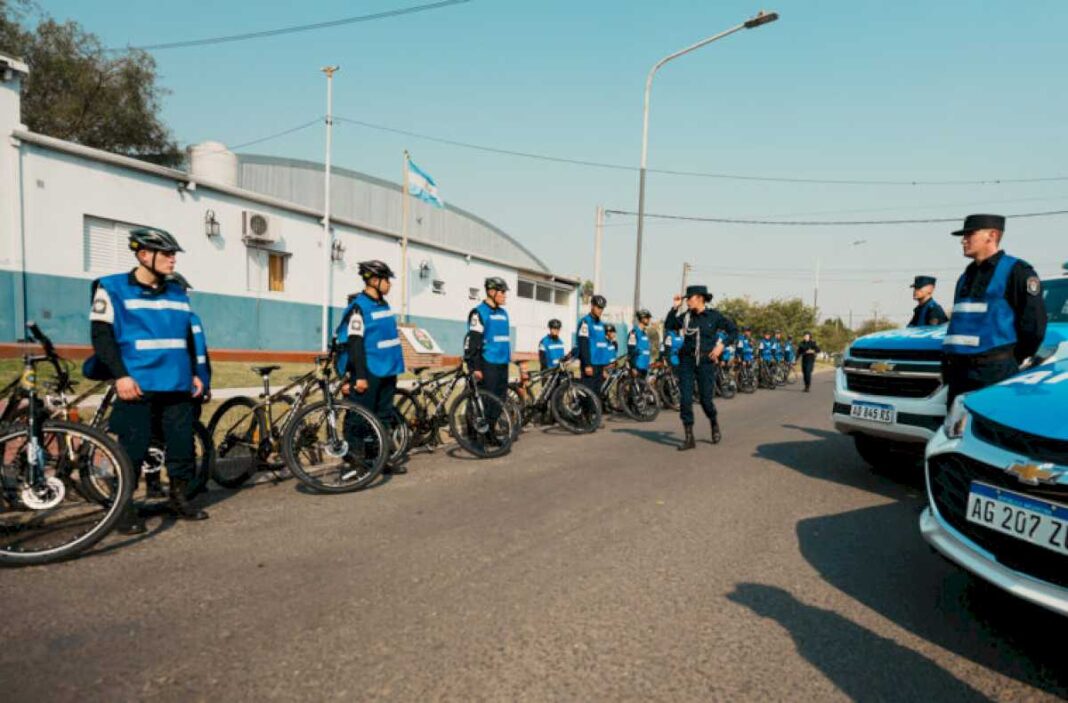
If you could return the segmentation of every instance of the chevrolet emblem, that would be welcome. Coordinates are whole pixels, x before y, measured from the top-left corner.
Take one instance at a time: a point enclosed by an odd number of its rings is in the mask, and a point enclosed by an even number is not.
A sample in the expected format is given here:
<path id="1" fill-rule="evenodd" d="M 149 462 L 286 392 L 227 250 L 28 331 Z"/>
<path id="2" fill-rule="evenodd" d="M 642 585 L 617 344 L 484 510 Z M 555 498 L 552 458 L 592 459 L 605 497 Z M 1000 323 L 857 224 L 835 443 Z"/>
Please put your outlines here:
<path id="1" fill-rule="evenodd" d="M 1027 464 L 1017 463 L 1010 466 L 1007 470 L 1008 473 L 1014 476 L 1022 483 L 1033 486 L 1056 483 L 1056 479 L 1065 472 L 1053 469 L 1053 464 L 1049 463 L 1039 464 Z"/>
<path id="2" fill-rule="evenodd" d="M 875 362 L 870 365 L 869 369 L 871 372 L 879 374 L 888 373 L 894 370 L 896 364 L 884 362 Z"/>

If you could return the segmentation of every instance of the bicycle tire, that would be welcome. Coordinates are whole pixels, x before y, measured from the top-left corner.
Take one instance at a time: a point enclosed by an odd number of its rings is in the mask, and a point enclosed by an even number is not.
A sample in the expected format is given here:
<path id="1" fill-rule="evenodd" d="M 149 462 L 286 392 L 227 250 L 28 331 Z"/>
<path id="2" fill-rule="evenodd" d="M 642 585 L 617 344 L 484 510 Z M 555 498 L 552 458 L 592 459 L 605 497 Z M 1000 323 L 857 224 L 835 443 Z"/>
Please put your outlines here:
<path id="1" fill-rule="evenodd" d="M 231 489 L 241 488 L 256 472 L 260 465 L 260 446 L 268 434 L 268 427 L 262 409 L 250 397 L 238 396 L 225 401 L 213 414 L 209 422 L 208 431 L 215 450 L 212 479 L 219 485 Z M 221 424 L 227 413 L 237 408 L 236 419 L 227 418 L 225 427 Z"/>
<path id="2" fill-rule="evenodd" d="M 90 529 L 73 540 L 62 545 L 32 552 L 22 548 L 12 550 L 6 545 L 6 536 L 11 533 L 6 528 L 0 531 L 4 535 L 5 543 L 0 546 L 0 566 L 24 566 L 50 563 L 70 558 L 92 547 L 111 532 L 131 498 L 133 490 L 133 469 L 128 457 L 115 440 L 102 431 L 85 424 L 59 420 L 49 420 L 44 423 L 42 431 L 45 436 L 45 448 L 49 446 L 48 435 L 80 436 L 83 442 L 94 444 L 92 451 L 84 452 L 79 448 L 77 452 L 83 459 L 87 455 L 104 457 L 113 465 L 115 473 L 113 492 L 114 498 L 101 520 Z M 21 436 L 28 437 L 29 427 L 25 425 L 9 425 L 0 429 L 0 448 L 6 449 L 8 443 Z M 10 486 L 5 485 L 0 502 L 12 505 Z M 6 465 L 0 465 L 4 478 L 4 484 L 8 484 L 11 475 Z M 77 492 L 67 472 L 66 481 L 70 496 Z M 4 516 L 15 515 L 19 510 L 3 510 L 0 515 Z M 74 469 L 81 473 L 85 467 L 79 466 Z M 48 508 L 35 513 L 40 514 L 53 509 Z M 23 455 L 21 451 L 16 450 L 16 458 Z M 86 498 L 87 502 L 97 502 L 91 498 Z M 42 521 L 36 519 L 34 523 L 40 525 Z M 0 457 L 5 456 L 7 452 L 0 452 Z"/>
<path id="3" fill-rule="evenodd" d="M 509 393 L 504 403 L 505 410 L 509 415 L 511 426 L 510 434 L 511 442 L 515 443 L 518 439 L 523 427 L 523 412 L 522 405 L 518 398 L 512 398 Z"/>
<path id="4" fill-rule="evenodd" d="M 659 401 L 651 387 L 641 378 L 625 378 L 620 381 L 617 390 L 617 400 L 621 406 L 624 413 L 631 419 L 642 422 L 648 422 L 654 420 L 660 412 Z"/>
<path id="5" fill-rule="evenodd" d="M 394 390 L 393 404 L 395 409 L 404 420 L 408 426 L 410 434 L 409 444 L 410 448 L 419 448 L 431 443 L 436 435 L 436 429 L 428 414 L 424 395 L 417 395 L 406 389 L 398 388 Z"/>
<path id="6" fill-rule="evenodd" d="M 411 433 L 410 428 L 404 417 L 399 412 L 396 406 L 392 406 L 390 411 L 391 415 L 387 428 L 390 438 L 391 452 L 387 461 L 388 465 L 397 465 L 403 462 L 411 447 Z"/>
<path id="7" fill-rule="evenodd" d="M 595 432 L 600 426 L 602 418 L 601 404 L 594 393 L 584 386 L 572 383 L 561 386 L 554 390 L 550 402 L 550 411 L 556 423 L 573 434 L 587 434 Z"/>
<path id="8" fill-rule="evenodd" d="M 717 372 L 717 386 L 720 391 L 721 397 L 726 400 L 732 399 L 737 393 L 737 388 L 727 372 L 721 370 Z"/>
<path id="9" fill-rule="evenodd" d="M 322 400 L 308 405 L 295 414 L 287 426 L 282 438 L 281 447 L 282 455 L 286 465 L 297 479 L 317 492 L 332 494 L 348 493 L 364 488 L 374 481 L 381 473 L 391 455 L 389 433 L 378 417 L 361 405 L 347 399 Z M 320 442 L 318 423 L 308 421 L 311 414 L 327 409 L 324 419 L 336 423 L 343 413 L 342 425 L 347 425 L 354 414 L 373 434 L 371 441 L 367 441 L 368 434 L 362 435 L 364 446 L 377 445 L 375 457 L 368 461 L 366 456 L 355 458 L 344 429 L 336 436 L 343 441 L 335 448 L 330 446 L 331 440 L 329 435 Z M 311 459 L 322 458 L 321 453 L 340 460 L 321 474 L 314 474 L 300 460 L 299 453 L 303 453 Z M 307 431 L 314 428 L 317 447 L 311 447 L 308 443 L 312 437 Z M 327 482 L 322 479 L 337 473 L 337 481 Z M 355 462 L 361 462 L 360 470 L 353 468 Z"/>
<path id="10" fill-rule="evenodd" d="M 500 399 L 488 391 L 467 389 L 451 403 L 448 415 L 450 431 L 454 440 L 466 451 L 479 458 L 495 458 L 508 453 L 511 448 L 511 419 Z M 467 414 L 465 404 L 477 408 L 473 415 Z M 489 421 L 489 416 L 496 417 L 496 429 Z M 504 432 L 499 431 L 501 423 L 505 423 Z"/>

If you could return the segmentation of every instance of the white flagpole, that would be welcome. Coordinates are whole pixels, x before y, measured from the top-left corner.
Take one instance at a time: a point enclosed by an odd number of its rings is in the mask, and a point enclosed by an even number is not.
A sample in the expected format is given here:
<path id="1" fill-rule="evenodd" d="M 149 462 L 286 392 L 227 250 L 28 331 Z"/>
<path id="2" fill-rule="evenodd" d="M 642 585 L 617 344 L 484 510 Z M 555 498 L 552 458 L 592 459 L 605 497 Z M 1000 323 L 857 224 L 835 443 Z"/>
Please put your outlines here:
<path id="1" fill-rule="evenodd" d="M 326 144 L 324 178 L 324 214 L 323 223 L 324 231 L 323 235 L 324 279 L 323 304 L 321 316 L 321 351 L 327 351 L 330 337 L 328 326 L 332 287 L 331 275 L 332 271 L 332 241 L 330 223 L 330 200 L 331 151 L 332 129 L 332 79 L 339 66 L 328 66 L 321 69 L 327 78 Z"/>
<path id="2" fill-rule="evenodd" d="M 402 321 L 408 323 L 409 292 L 408 285 L 408 231 L 409 209 L 409 153 L 405 149 L 404 155 L 402 191 L 401 190 L 402 204 L 402 264 L 401 269 Z"/>

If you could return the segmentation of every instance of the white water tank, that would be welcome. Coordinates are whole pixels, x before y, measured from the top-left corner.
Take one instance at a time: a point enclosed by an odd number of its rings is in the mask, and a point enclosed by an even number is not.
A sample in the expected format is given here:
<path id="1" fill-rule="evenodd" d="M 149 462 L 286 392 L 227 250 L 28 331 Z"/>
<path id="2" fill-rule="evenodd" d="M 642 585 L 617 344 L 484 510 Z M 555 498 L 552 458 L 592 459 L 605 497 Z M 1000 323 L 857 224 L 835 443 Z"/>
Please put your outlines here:
<path id="1" fill-rule="evenodd" d="M 202 180 L 236 187 L 238 183 L 238 157 L 222 143 L 214 141 L 207 141 L 187 148 L 191 175 L 196 180 Z"/>

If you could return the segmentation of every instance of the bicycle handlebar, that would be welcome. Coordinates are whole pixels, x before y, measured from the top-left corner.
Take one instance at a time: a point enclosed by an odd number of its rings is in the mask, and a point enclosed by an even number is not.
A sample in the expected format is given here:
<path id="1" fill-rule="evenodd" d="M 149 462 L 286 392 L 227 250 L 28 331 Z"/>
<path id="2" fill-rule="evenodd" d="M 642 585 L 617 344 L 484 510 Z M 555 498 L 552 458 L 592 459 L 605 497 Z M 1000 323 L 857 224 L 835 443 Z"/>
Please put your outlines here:
<path id="1" fill-rule="evenodd" d="M 47 355 L 51 358 L 57 356 L 56 351 L 52 341 L 48 338 L 34 321 L 28 321 L 26 326 L 30 334 L 42 347 Z"/>

